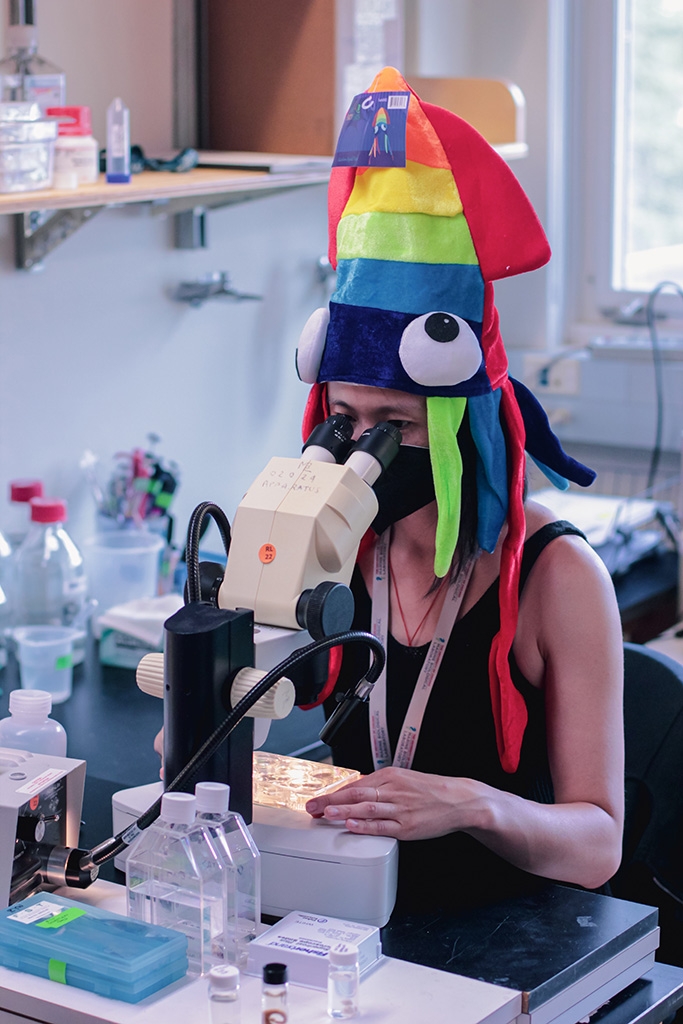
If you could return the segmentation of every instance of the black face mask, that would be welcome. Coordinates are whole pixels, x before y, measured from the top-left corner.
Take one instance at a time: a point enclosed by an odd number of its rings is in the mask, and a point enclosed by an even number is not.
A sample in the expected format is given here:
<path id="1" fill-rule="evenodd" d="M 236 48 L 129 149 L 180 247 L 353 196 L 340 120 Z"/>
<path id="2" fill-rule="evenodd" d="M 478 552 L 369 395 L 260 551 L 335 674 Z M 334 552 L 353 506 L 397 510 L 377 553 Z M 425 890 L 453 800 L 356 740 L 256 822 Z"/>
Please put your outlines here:
<path id="1" fill-rule="evenodd" d="M 430 503 L 436 498 L 429 449 L 402 444 L 396 457 L 374 485 L 374 489 L 379 505 L 378 513 L 371 526 L 379 536 L 391 525 Z"/>

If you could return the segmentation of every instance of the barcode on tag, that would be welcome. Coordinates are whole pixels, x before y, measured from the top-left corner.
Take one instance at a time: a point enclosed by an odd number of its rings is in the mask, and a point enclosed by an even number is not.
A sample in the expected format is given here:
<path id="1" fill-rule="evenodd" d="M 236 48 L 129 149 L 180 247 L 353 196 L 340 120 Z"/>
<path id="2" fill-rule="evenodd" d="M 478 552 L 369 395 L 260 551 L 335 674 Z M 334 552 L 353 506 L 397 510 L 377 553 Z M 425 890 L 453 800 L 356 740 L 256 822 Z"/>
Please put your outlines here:
<path id="1" fill-rule="evenodd" d="M 389 109 L 404 109 L 408 106 L 409 96 L 408 94 L 402 94 L 398 95 L 389 95 L 387 105 Z"/>

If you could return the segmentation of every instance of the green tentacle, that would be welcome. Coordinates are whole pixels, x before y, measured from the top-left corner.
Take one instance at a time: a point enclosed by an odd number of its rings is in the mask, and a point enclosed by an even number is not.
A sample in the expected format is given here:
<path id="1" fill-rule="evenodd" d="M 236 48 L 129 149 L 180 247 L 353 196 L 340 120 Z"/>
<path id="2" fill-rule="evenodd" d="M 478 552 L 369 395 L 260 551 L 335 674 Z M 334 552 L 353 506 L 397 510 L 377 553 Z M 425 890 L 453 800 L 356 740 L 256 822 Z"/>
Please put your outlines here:
<path id="1" fill-rule="evenodd" d="M 438 508 L 434 570 L 436 577 L 444 577 L 450 569 L 459 535 L 461 504 L 462 459 L 457 440 L 457 434 L 464 415 L 467 398 L 431 396 L 426 399 L 431 462 Z"/>

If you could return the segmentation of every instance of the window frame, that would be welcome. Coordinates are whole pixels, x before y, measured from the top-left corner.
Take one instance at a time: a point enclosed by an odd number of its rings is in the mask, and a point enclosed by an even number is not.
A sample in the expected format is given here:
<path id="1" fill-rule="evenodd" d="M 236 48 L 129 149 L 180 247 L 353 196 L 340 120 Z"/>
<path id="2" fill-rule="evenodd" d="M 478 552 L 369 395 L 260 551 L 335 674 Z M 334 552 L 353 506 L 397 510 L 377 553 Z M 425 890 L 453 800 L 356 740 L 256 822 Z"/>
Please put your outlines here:
<path id="1" fill-rule="evenodd" d="M 612 249 L 615 238 L 615 189 L 620 171 L 616 154 L 616 109 L 619 75 L 617 38 L 625 23 L 623 0 L 559 0 L 564 9 L 566 80 L 564 95 L 551 104 L 551 118 L 564 115 L 566 128 L 567 169 L 564 196 L 566 235 L 566 335 L 571 342 L 581 341 L 590 333 L 642 336 L 647 328 L 614 323 L 603 311 L 620 309 L 639 299 L 646 300 L 648 291 L 615 290 L 612 285 Z M 682 333 L 680 297 L 662 292 L 657 301 L 657 310 L 671 318 L 663 329 L 669 335 Z M 564 110 L 559 110 L 557 100 L 563 98 Z M 554 174 L 551 160 L 548 173 Z"/>

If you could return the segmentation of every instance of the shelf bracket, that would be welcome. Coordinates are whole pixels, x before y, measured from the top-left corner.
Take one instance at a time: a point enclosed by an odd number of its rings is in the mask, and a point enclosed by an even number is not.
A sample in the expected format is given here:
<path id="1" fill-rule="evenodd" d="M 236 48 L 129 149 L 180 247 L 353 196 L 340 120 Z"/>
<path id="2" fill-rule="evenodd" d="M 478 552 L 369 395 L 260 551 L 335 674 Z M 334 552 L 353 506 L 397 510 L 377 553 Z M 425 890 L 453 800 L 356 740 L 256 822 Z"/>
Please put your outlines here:
<path id="1" fill-rule="evenodd" d="M 33 211 L 14 214 L 16 268 L 30 270 L 34 268 L 51 252 L 102 209 L 102 205 L 69 209 Z"/>

